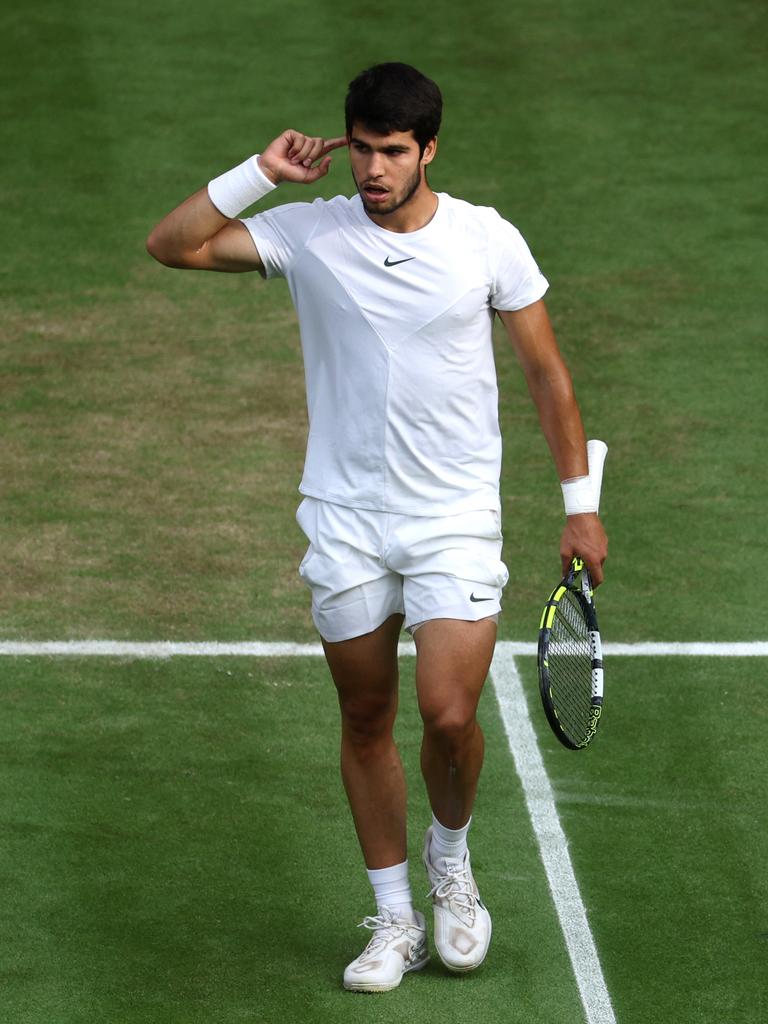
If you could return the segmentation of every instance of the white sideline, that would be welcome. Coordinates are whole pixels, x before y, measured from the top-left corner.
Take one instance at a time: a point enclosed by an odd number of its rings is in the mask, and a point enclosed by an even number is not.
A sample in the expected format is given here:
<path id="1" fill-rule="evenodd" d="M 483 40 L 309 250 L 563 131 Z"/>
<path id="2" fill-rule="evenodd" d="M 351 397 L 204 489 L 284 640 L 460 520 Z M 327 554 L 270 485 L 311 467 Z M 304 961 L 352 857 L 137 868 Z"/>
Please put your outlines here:
<path id="1" fill-rule="evenodd" d="M 519 674 L 509 645 L 499 644 L 492 662 L 491 675 L 510 748 L 523 789 L 527 806 L 556 910 L 561 926 L 588 1024 L 617 1024 L 569 854 L 567 843 L 558 815 L 550 782 L 544 766 L 530 718 Z"/>
<path id="2" fill-rule="evenodd" d="M 269 657 L 322 656 L 321 643 L 257 642 L 183 642 L 155 641 L 143 642 L 93 639 L 62 641 L 0 641 L 0 656 L 66 656 L 89 657 L 110 656 L 140 659 L 162 659 L 179 656 L 202 657 Z M 768 642 L 755 641 L 751 642 L 667 642 L 603 643 L 603 654 L 608 656 L 768 657 Z M 510 657 L 536 655 L 536 644 L 532 642 L 499 641 L 496 649 Z M 402 656 L 415 655 L 413 642 L 403 642 L 398 649 Z"/>

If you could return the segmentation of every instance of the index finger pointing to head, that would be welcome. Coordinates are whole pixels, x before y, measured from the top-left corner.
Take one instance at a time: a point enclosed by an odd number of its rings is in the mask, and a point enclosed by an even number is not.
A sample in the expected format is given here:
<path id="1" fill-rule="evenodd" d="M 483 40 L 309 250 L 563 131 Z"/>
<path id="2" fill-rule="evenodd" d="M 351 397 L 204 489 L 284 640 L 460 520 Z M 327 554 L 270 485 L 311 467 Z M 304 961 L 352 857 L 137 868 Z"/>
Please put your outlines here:
<path id="1" fill-rule="evenodd" d="M 341 147 L 346 146 L 348 141 L 346 136 L 342 136 L 336 138 L 325 140 L 324 143 L 322 152 L 324 154 Z"/>

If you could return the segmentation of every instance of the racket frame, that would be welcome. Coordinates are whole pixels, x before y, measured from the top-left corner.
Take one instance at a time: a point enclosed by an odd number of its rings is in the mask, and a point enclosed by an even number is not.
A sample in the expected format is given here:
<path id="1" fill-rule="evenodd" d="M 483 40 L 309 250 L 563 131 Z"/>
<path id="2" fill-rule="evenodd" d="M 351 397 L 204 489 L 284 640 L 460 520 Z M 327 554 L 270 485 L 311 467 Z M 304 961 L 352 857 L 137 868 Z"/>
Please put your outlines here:
<path id="1" fill-rule="evenodd" d="M 553 591 L 544 608 L 540 622 L 537 659 L 540 694 L 545 714 L 554 733 L 564 746 L 573 750 L 585 748 L 594 737 L 602 714 L 603 696 L 603 665 L 601 641 L 593 597 L 593 589 L 588 570 L 579 557 L 573 559 L 568 573 Z M 551 694 L 551 680 L 549 666 L 549 648 L 553 624 L 560 603 L 567 591 L 574 595 L 585 620 L 589 637 L 591 658 L 591 694 L 589 724 L 585 736 L 577 741 L 566 732 L 558 717 Z"/>

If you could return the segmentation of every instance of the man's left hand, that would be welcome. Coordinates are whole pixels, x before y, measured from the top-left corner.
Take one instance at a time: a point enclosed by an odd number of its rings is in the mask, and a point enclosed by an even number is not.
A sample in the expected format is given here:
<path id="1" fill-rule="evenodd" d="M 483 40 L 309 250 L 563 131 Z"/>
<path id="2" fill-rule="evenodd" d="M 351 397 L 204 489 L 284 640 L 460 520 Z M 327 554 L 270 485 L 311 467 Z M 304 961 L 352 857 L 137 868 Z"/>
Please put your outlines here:
<path id="1" fill-rule="evenodd" d="M 569 516 L 562 534 L 560 548 L 563 576 L 567 573 L 573 558 L 578 556 L 585 562 L 594 586 L 599 586 L 604 580 L 603 564 L 608 554 L 608 540 L 597 513 L 584 513 L 582 514 Z"/>

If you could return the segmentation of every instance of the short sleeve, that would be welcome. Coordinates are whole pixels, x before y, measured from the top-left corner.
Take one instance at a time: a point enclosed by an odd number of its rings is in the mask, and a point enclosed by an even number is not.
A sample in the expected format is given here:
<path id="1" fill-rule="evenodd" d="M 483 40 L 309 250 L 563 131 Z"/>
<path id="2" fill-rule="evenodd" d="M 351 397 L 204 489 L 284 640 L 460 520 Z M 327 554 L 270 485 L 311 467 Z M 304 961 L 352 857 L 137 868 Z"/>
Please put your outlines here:
<path id="1" fill-rule="evenodd" d="M 290 267 L 313 233 L 321 213 L 322 200 L 317 200 L 313 203 L 300 203 L 286 204 L 243 219 L 242 222 L 251 235 L 265 269 L 267 278 L 278 277 L 285 277 Z"/>
<path id="2" fill-rule="evenodd" d="M 489 241 L 492 281 L 490 303 L 493 308 L 505 311 L 521 309 L 542 298 L 550 284 L 541 272 L 519 230 L 494 212 Z"/>

